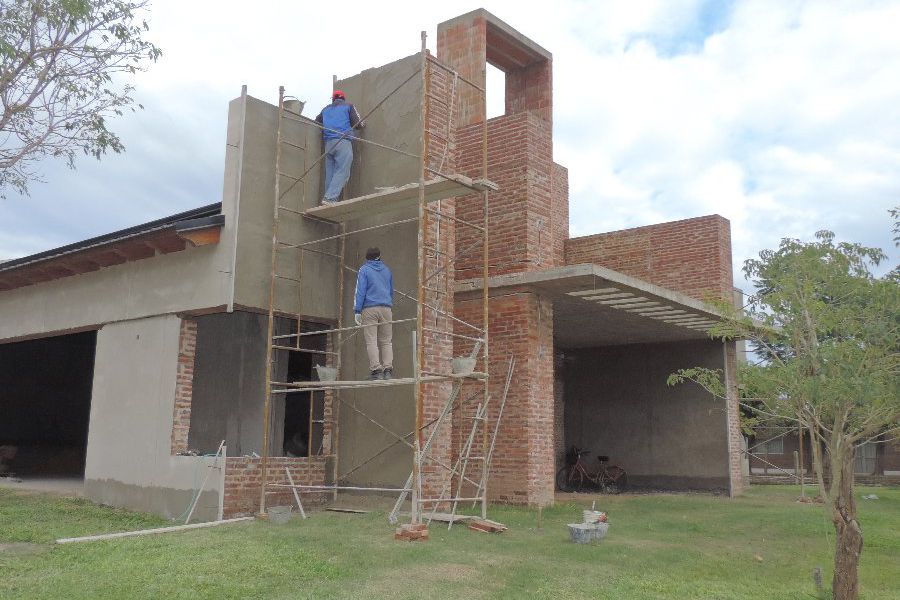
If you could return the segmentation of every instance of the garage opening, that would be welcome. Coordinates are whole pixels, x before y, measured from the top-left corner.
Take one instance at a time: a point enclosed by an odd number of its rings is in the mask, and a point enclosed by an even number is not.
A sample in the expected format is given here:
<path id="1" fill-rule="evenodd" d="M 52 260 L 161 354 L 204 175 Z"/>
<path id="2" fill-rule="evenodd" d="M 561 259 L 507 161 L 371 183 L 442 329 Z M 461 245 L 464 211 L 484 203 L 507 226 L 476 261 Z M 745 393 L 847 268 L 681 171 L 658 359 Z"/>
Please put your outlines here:
<path id="1" fill-rule="evenodd" d="M 604 467 L 619 466 L 627 473 L 628 489 L 687 490 L 726 490 L 729 485 L 726 406 L 693 383 L 671 387 L 665 382 L 670 374 L 683 367 L 704 366 L 715 369 L 723 368 L 722 343 L 710 340 L 692 340 L 679 342 L 619 345 L 561 350 L 562 373 L 558 375 L 562 389 L 562 442 L 557 449 L 557 464 L 560 469 L 567 458 L 561 451 L 575 446 L 588 452 L 581 458 L 589 474 L 596 474 Z"/>
<path id="2" fill-rule="evenodd" d="M 13 476 L 22 480 L 55 479 L 83 479 L 87 445 L 96 344 L 96 331 L 80 333 L 0 345 L 0 464 L 0 475 Z"/>

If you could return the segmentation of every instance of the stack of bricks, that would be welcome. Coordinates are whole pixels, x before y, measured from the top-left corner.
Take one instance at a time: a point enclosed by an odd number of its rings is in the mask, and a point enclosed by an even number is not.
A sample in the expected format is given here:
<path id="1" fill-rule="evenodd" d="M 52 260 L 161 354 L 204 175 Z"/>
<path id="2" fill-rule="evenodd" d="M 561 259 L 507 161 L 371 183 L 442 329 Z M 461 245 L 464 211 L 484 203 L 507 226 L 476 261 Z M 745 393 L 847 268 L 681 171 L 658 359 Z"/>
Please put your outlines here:
<path id="1" fill-rule="evenodd" d="M 394 539 L 402 541 L 427 541 L 429 538 L 429 532 L 426 524 L 422 523 L 418 524 L 406 524 L 402 525 L 395 530 Z"/>
<path id="2" fill-rule="evenodd" d="M 570 265 L 593 263 L 705 301 L 710 296 L 731 300 L 733 286 L 729 220 L 717 215 L 701 217 L 569 239 L 565 243 L 565 263 Z"/>
<path id="3" fill-rule="evenodd" d="M 254 458 L 246 457 L 228 457 L 226 462 L 225 485 L 224 514 L 226 518 L 256 515 L 259 509 L 261 477 L 260 458 Z M 326 458 L 319 456 L 312 457 L 269 457 L 267 464 L 267 483 L 287 483 L 285 468 L 289 468 L 295 484 L 322 485 L 325 480 Z M 287 505 L 296 504 L 290 488 L 277 488 L 268 486 L 267 490 L 275 493 L 267 494 L 266 506 Z M 313 504 L 326 502 L 330 498 L 330 494 L 304 492 L 301 497 L 304 504 Z"/>
<path id="4" fill-rule="evenodd" d="M 196 321 L 189 319 L 182 319 L 180 324 L 178 361 L 176 376 L 175 401 L 171 439 L 171 455 L 187 451 L 190 426 L 194 368 L 196 348 L 197 326 Z"/>

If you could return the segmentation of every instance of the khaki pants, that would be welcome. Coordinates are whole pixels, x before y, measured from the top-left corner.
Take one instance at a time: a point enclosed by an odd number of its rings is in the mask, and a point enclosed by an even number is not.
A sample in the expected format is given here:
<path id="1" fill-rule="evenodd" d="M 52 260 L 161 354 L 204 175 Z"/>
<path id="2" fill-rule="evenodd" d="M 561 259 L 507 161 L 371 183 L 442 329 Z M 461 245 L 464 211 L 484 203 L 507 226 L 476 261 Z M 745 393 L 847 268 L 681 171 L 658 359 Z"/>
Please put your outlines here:
<path id="1" fill-rule="evenodd" d="M 379 371 L 393 368 L 392 335 L 392 308 L 383 306 L 365 307 L 361 313 L 364 337 L 371 371 Z"/>

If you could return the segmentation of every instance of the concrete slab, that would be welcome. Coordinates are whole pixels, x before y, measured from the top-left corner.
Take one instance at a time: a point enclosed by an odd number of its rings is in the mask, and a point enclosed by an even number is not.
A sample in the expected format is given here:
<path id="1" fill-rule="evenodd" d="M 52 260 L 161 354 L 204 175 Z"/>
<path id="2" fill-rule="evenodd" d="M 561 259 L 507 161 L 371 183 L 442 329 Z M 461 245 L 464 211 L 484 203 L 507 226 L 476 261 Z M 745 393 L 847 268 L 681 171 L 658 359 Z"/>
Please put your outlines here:
<path id="1" fill-rule="evenodd" d="M 490 289 L 524 287 L 551 297 L 554 303 L 554 334 L 556 346 L 565 348 L 708 339 L 708 329 L 722 318 L 712 307 L 691 297 L 597 265 L 583 264 L 491 277 L 488 282 Z M 480 278 L 457 283 L 455 290 L 457 294 L 480 291 L 483 285 Z"/>
<path id="2" fill-rule="evenodd" d="M 23 478 L 9 477 L 0 477 L 0 488 L 54 494 L 64 496 L 84 497 L 84 479 L 80 477 L 27 477 Z"/>

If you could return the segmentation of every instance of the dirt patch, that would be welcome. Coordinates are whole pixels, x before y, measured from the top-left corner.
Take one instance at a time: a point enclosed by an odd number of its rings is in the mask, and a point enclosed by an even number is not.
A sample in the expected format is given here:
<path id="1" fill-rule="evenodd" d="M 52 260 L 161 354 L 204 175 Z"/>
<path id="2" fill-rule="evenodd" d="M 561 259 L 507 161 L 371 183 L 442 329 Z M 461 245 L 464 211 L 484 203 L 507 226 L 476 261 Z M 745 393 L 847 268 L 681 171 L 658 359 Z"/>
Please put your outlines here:
<path id="1" fill-rule="evenodd" d="M 0 543 L 0 555 L 25 556 L 32 556 L 48 552 L 51 548 L 51 546 L 46 544 L 26 543 Z"/>

